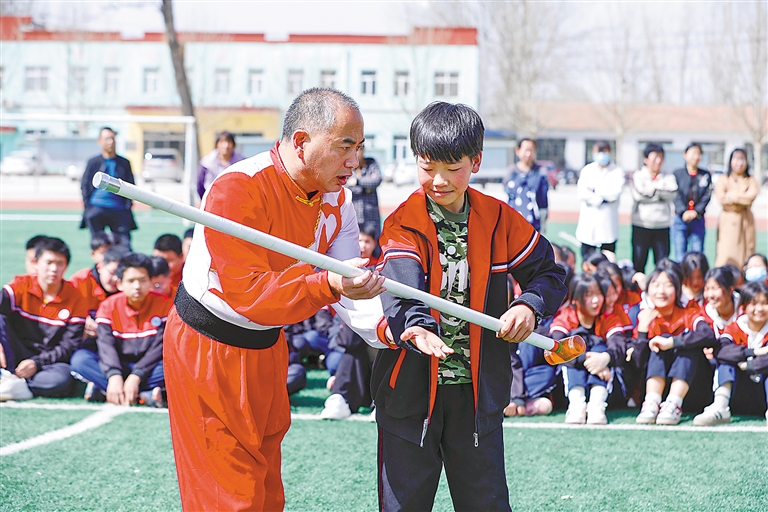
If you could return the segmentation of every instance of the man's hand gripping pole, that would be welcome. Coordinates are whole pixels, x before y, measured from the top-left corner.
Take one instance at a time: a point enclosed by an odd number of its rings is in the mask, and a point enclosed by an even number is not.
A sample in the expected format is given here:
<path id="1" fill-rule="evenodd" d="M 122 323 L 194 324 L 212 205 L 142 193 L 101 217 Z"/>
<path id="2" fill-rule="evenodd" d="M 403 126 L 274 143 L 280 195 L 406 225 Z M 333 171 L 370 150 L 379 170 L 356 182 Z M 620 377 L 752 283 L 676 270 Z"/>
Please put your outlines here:
<path id="1" fill-rule="evenodd" d="M 146 204 L 155 208 L 291 257 L 352 279 L 363 273 L 363 270 L 335 259 L 205 211 L 145 190 L 99 171 L 93 178 L 93 185 L 97 188 Z M 385 279 L 384 285 L 389 293 L 403 298 L 418 300 L 432 308 L 496 332 L 500 331 L 502 327 L 501 320 L 389 279 Z M 586 346 L 581 336 L 575 336 L 556 341 L 533 332 L 524 342 L 545 350 L 545 358 L 550 365 L 560 364 L 571 360 L 585 352 Z"/>

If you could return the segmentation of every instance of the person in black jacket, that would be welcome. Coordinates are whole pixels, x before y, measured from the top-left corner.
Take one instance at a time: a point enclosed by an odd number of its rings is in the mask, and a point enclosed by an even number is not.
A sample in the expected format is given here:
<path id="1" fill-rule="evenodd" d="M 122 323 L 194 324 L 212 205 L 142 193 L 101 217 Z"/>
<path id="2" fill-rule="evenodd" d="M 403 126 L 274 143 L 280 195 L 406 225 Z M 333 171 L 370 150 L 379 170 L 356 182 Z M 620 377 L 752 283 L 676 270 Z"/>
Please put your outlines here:
<path id="1" fill-rule="evenodd" d="M 686 149 L 684 155 L 686 166 L 675 170 L 674 174 L 678 186 L 674 204 L 675 215 L 673 219 L 671 234 L 673 246 L 673 258 L 677 263 L 681 261 L 686 252 L 703 252 L 705 233 L 705 225 L 704 214 L 711 197 L 712 185 L 712 180 L 709 172 L 698 167 L 702 154 L 702 150 L 700 144 L 692 143 Z"/>
<path id="2" fill-rule="evenodd" d="M 102 154 L 94 157 L 89 160 L 82 178 L 81 187 L 84 206 L 84 213 L 80 228 L 88 228 L 92 236 L 108 227 L 115 235 L 120 243 L 130 247 L 130 231 L 138 229 L 131 211 L 132 201 L 109 192 L 95 188 L 92 183 L 94 175 L 98 172 L 103 172 L 132 184 L 135 183 L 130 163 L 127 159 L 117 155 L 115 149 L 115 140 L 116 132 L 108 127 L 103 127 L 100 132 L 98 142 L 102 149 Z"/>

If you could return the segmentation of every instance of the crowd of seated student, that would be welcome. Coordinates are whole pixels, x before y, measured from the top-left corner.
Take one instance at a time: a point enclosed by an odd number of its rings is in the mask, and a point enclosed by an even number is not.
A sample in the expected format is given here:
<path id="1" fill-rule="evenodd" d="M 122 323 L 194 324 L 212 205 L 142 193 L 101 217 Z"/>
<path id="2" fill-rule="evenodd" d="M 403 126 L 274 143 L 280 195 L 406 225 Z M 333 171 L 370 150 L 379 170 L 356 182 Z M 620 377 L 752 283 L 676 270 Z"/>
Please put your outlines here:
<path id="1" fill-rule="evenodd" d="M 128 406 L 138 402 L 160 407 L 165 405 L 162 363 L 162 336 L 167 315 L 172 305 L 176 289 L 174 279 L 180 280 L 183 263 L 181 239 L 173 234 L 161 235 L 155 245 L 154 258 L 133 252 L 125 245 L 120 245 L 112 233 L 102 232 L 94 235 L 91 241 L 92 266 L 76 271 L 69 280 L 63 279 L 71 258 L 69 246 L 59 238 L 40 235 L 31 238 L 26 245 L 25 264 L 26 274 L 18 276 L 4 286 L 0 298 L 0 401 L 29 399 L 35 397 L 67 397 L 83 390 L 78 382 L 85 383 L 85 398 L 94 401 L 107 401 Z"/>
<path id="2" fill-rule="evenodd" d="M 507 416 L 547 414 L 561 406 L 566 408 L 565 423 L 607 423 L 605 408 L 640 407 L 637 423 L 670 425 L 679 424 L 683 411 L 695 414 L 694 425 L 707 426 L 730 422 L 732 408 L 738 414 L 768 416 L 768 285 L 765 256 L 757 254 L 747 259 L 748 280 L 744 280 L 741 270 L 730 264 L 711 269 L 703 253 L 687 253 L 679 263 L 664 258 L 649 276 L 636 273 L 629 262 L 623 260 L 621 268 L 598 251 L 584 258 L 581 274 L 574 275 L 568 260 L 568 250 L 555 246 L 557 262 L 567 269 L 569 296 L 555 316 L 542 321 L 537 330 L 557 339 L 578 334 L 587 342 L 587 353 L 562 367 L 548 366 L 542 350 L 523 343 L 511 346 L 513 379 L 509 406 L 504 411 Z"/>

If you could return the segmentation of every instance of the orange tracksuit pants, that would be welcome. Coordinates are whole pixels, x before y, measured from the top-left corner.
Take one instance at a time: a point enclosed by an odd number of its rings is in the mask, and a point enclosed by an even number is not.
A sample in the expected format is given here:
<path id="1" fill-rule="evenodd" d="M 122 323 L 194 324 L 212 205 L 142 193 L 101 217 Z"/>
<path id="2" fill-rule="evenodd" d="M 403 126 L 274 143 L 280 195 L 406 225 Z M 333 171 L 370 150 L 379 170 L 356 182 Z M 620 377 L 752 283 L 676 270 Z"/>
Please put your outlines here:
<path id="1" fill-rule="evenodd" d="M 265 349 L 243 349 L 215 341 L 195 331 L 180 319 L 174 306 L 170 312 L 165 330 L 163 360 L 168 399 L 171 432 L 183 511 L 283 510 L 285 502 L 281 473 L 281 442 L 290 425 L 290 408 L 286 385 L 288 361 L 288 347 L 283 332 L 272 347 Z"/>

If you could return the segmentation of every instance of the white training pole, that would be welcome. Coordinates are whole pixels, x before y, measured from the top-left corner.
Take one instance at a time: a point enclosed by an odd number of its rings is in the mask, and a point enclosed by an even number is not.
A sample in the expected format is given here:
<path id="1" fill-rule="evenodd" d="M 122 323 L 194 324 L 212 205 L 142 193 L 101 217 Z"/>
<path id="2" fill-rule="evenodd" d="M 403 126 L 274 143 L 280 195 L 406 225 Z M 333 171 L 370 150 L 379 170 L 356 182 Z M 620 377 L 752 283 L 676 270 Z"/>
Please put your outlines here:
<path id="1" fill-rule="evenodd" d="M 202 210 L 145 190 L 101 172 L 97 172 L 93 179 L 93 185 L 97 188 L 108 191 L 145 204 L 271 250 L 352 279 L 362 274 L 364 270 L 276 237 Z M 445 313 L 496 332 L 503 328 L 501 320 L 389 279 L 385 279 L 384 285 L 389 293 L 403 298 L 419 300 L 430 307 Z M 552 350 L 556 343 L 551 339 L 533 332 L 525 342 L 545 350 Z"/>

